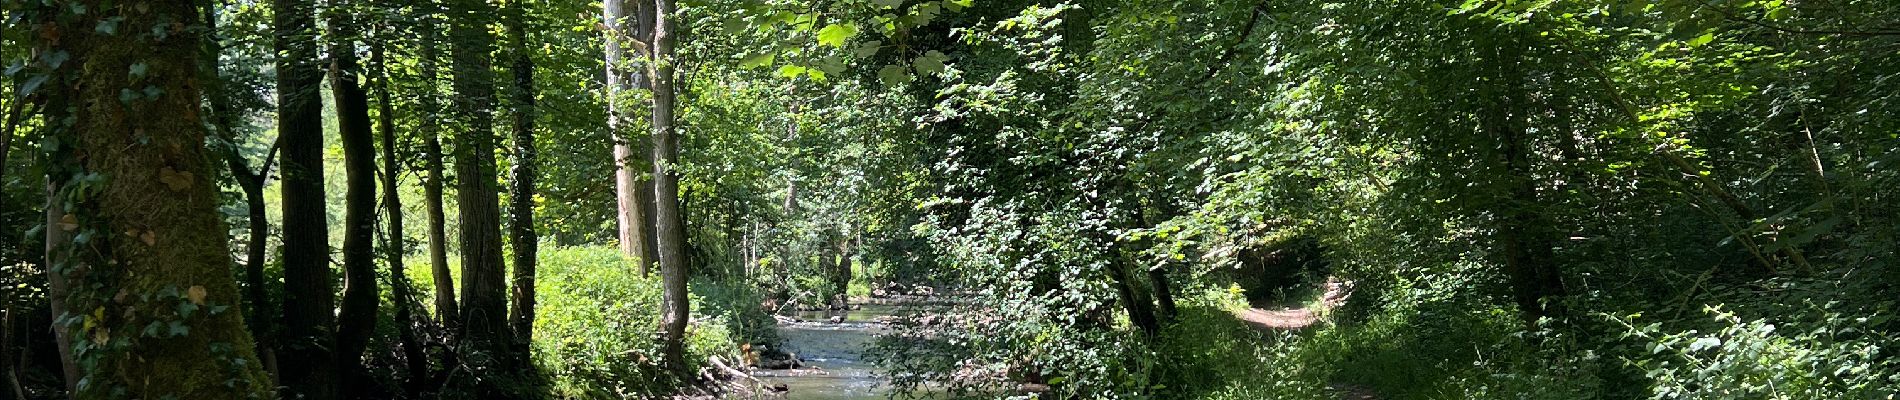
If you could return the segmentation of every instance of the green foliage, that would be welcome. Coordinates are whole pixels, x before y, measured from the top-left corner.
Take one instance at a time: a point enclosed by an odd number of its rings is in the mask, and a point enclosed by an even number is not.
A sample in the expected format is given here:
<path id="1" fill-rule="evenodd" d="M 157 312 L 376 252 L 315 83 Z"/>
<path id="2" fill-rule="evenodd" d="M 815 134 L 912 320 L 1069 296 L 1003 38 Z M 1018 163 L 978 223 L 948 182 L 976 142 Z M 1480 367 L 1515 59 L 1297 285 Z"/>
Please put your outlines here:
<path id="1" fill-rule="evenodd" d="M 564 399 L 610 399 L 653 396 L 674 392 L 680 385 L 660 363 L 658 336 L 660 289 L 658 277 L 640 277 L 632 261 L 620 256 L 617 249 L 606 247 L 568 247 L 543 250 L 538 271 L 539 311 L 535 325 L 534 345 L 537 364 L 550 376 L 553 397 Z M 695 371 L 710 355 L 732 360 L 745 331 L 732 329 L 737 319 L 752 318 L 748 324 L 735 324 L 756 331 L 758 314 L 747 314 L 731 308 L 732 302 L 696 296 L 692 299 L 697 315 L 688 330 L 688 359 Z"/>

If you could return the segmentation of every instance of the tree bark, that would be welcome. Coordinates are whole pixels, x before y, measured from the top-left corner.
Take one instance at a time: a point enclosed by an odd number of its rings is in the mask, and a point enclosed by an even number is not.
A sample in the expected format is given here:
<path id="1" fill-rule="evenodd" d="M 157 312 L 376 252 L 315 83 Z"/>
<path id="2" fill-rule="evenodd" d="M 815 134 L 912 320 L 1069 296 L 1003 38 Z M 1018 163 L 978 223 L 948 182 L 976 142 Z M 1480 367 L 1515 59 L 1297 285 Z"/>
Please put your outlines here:
<path id="1" fill-rule="evenodd" d="M 376 198 L 375 141 L 369 116 L 368 96 L 357 77 L 361 70 L 356 53 L 356 43 L 360 32 L 350 10 L 332 10 L 327 22 L 328 34 L 331 39 L 329 72 L 346 172 L 346 185 L 343 248 L 344 289 L 337 319 L 337 353 L 340 377 L 354 381 L 369 377 L 360 360 L 377 325 L 380 298 L 375 263 Z M 343 385 L 345 398 L 357 398 L 365 385 Z M 334 4 L 345 8 L 349 4 Z"/>
<path id="2" fill-rule="evenodd" d="M 655 19 L 648 70 L 653 92 L 652 127 L 657 248 L 663 283 L 662 308 L 662 357 L 666 367 L 672 369 L 683 382 L 692 379 L 684 360 L 684 332 L 690 317 L 690 306 L 688 302 L 684 223 L 680 209 L 679 188 L 680 177 L 673 167 L 678 163 L 679 141 L 674 123 L 675 92 L 673 72 L 675 17 L 675 2 L 671 0 L 654 0 Z"/>
<path id="3" fill-rule="evenodd" d="M 143 2 L 140 12 L 120 11 L 104 0 L 94 0 L 73 4 L 120 17 L 116 32 L 97 29 L 93 18 L 72 18 L 57 28 L 65 34 L 55 43 L 40 43 L 40 50 L 65 52 L 71 59 L 57 72 L 71 79 L 51 87 L 78 107 L 56 134 L 59 144 L 48 149 L 48 175 L 57 187 L 50 210 L 62 210 L 47 228 L 65 240 L 49 241 L 56 264 L 51 268 L 69 284 L 65 300 L 71 311 L 63 314 L 84 385 L 73 393 L 75 399 L 142 398 L 223 399 L 271 397 L 271 385 L 255 356 L 251 335 L 243 326 L 239 289 L 230 272 L 231 261 L 210 162 L 196 81 L 203 24 L 195 2 L 182 0 Z M 123 88 L 147 88 L 134 97 L 123 96 Z M 107 176 L 103 183 L 82 177 Z M 134 34 L 157 31 L 168 35 Z"/>
<path id="4" fill-rule="evenodd" d="M 63 229 L 57 229 L 66 215 L 56 179 L 49 175 L 47 185 L 45 258 L 48 272 L 48 292 L 50 312 L 54 319 L 53 331 L 61 365 L 61 373 L 66 393 L 74 393 L 80 376 L 80 372 L 73 353 L 72 330 L 70 324 L 58 322 L 68 315 L 67 297 L 72 291 L 65 273 L 59 272 L 58 267 L 66 264 L 67 259 L 60 249 L 70 240 L 70 235 Z M 64 105 L 48 110 L 64 110 Z M 62 102 L 54 102 L 55 106 Z"/>
<path id="5" fill-rule="evenodd" d="M 403 211 L 398 189 L 401 162 L 398 157 L 394 105 L 391 99 L 388 69 L 382 41 L 374 41 L 371 45 L 371 63 L 377 70 L 376 86 L 383 166 L 381 187 L 385 213 L 388 221 L 385 252 L 390 271 L 391 294 L 395 303 L 394 319 L 407 373 L 403 391 L 412 398 L 420 394 L 422 384 L 429 375 L 428 360 L 416 330 L 419 321 L 414 317 L 413 287 L 407 275 L 404 258 L 408 253 L 403 221 Z M 384 26 L 384 33 L 388 33 L 388 27 Z"/>
<path id="6" fill-rule="evenodd" d="M 606 87 L 608 98 L 608 125 L 613 143 L 618 231 L 621 250 L 626 256 L 636 258 L 640 274 L 646 276 L 657 257 L 654 249 L 652 181 L 644 171 L 649 170 L 652 164 L 650 146 L 631 138 L 626 114 L 630 110 L 623 104 L 628 92 L 633 89 L 650 89 L 645 71 L 633 67 L 622 44 L 628 41 L 640 43 L 650 43 L 653 5 L 645 0 L 636 0 L 631 15 L 622 0 L 603 0 L 603 14 L 605 43 Z"/>
<path id="7" fill-rule="evenodd" d="M 448 332 L 455 332 L 460 313 L 453 276 L 448 265 L 445 209 L 444 204 L 444 165 L 441 145 L 438 137 L 441 107 L 438 97 L 439 68 L 437 64 L 439 53 L 435 43 L 439 40 L 437 20 L 442 11 L 436 0 L 426 0 L 421 5 L 422 11 L 418 18 L 418 29 L 421 33 L 419 66 L 424 92 L 419 95 L 419 107 L 422 111 L 419 133 L 423 141 L 422 150 L 427 174 L 423 181 L 425 210 L 427 218 L 428 246 L 434 290 L 434 301 L 438 318 Z"/>
<path id="8" fill-rule="evenodd" d="M 516 5 L 507 27 L 514 41 L 512 73 L 514 86 L 512 94 L 513 141 L 515 158 L 511 166 L 510 225 L 510 240 L 513 256 L 512 307 L 510 311 L 511 327 L 515 341 L 512 349 L 522 366 L 530 361 L 533 324 L 535 317 L 535 278 L 538 247 L 538 238 L 534 226 L 534 202 L 537 153 L 534 141 L 536 110 L 534 68 L 530 54 L 530 43 L 526 28 L 527 8 Z"/>
<path id="9" fill-rule="evenodd" d="M 510 339 L 507 324 L 506 266 L 502 256 L 502 240 L 496 167 L 494 155 L 493 109 L 495 102 L 495 89 L 490 56 L 496 41 L 489 29 L 490 17 L 496 10 L 483 0 L 457 0 L 452 3 L 450 38 L 453 60 L 453 85 L 456 92 L 457 113 L 465 130 L 456 145 L 457 201 L 460 219 L 462 334 L 466 349 L 488 355 L 484 357 L 462 357 L 465 361 L 505 359 Z M 505 363 L 473 364 L 474 370 L 495 373 L 504 372 Z M 483 383 L 491 383 L 494 379 L 483 379 Z"/>
<path id="10" fill-rule="evenodd" d="M 281 364 L 280 381 L 285 388 L 282 397 L 315 400 L 336 400 L 339 382 L 336 374 L 335 339 L 331 330 L 335 323 L 335 296 L 332 282 L 323 163 L 324 142 L 322 122 L 322 102 L 319 86 L 323 77 L 317 50 L 314 6 L 310 0 L 272 0 L 277 54 L 278 130 L 283 144 L 282 175 L 282 252 L 285 287 L 283 332 L 278 345 L 282 346 L 280 355 L 295 362 Z"/>

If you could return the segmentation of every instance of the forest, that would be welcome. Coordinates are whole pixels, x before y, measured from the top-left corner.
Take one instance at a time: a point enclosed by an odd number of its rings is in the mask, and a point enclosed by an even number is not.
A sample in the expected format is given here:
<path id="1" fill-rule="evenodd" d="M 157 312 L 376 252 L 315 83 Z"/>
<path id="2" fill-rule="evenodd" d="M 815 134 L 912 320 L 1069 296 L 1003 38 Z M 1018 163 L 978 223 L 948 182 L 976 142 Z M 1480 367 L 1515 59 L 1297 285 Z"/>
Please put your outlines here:
<path id="1" fill-rule="evenodd" d="M 788 399 L 1237 400 L 1268 399 L 1892 399 L 1900 397 L 1900 7 L 1894 0 L 155 0 L 0 0 L 0 400 L 391 399 Z"/>

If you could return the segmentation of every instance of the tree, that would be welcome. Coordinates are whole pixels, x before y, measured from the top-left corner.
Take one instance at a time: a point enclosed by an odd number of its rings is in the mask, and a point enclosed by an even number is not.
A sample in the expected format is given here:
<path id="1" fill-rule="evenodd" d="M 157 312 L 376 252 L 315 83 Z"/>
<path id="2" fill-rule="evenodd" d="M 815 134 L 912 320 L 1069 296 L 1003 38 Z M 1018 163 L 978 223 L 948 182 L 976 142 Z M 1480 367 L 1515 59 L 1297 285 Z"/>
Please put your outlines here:
<path id="1" fill-rule="evenodd" d="M 675 125 L 674 51 L 675 41 L 675 2 L 671 0 L 655 0 L 653 31 L 648 66 L 653 96 L 651 119 L 653 149 L 656 234 L 657 253 L 663 279 L 662 355 L 665 365 L 676 372 L 683 381 L 691 377 L 684 360 L 684 340 L 685 328 L 690 318 L 690 307 L 688 303 L 684 221 L 680 210 L 679 173 L 676 166 L 679 161 L 679 139 Z"/>
<path id="2" fill-rule="evenodd" d="M 341 377 L 352 380 L 365 378 L 361 359 L 377 323 L 380 298 L 375 264 L 376 192 L 375 141 L 369 116 L 368 94 L 356 77 L 362 72 L 356 53 L 359 27 L 347 4 L 336 3 L 330 11 L 327 23 L 330 44 L 329 76 L 334 97 L 339 138 L 342 144 L 346 175 L 343 251 L 344 285 L 341 308 L 337 316 L 337 354 Z M 352 392 L 362 389 L 364 385 L 342 385 Z M 346 397 L 358 397 L 355 393 L 346 393 Z"/>
<path id="3" fill-rule="evenodd" d="M 335 338 L 330 328 L 335 324 L 335 301 L 330 265 L 330 254 L 323 167 L 324 142 L 321 117 L 322 102 L 319 89 L 323 73 L 318 63 L 314 6 L 310 0 L 273 0 L 278 102 L 278 130 L 282 146 L 282 252 L 285 287 L 283 332 L 278 343 L 282 358 L 296 361 L 280 365 L 280 383 L 286 387 L 284 397 L 327 400 L 336 398 L 339 382 L 336 375 Z"/>
<path id="4" fill-rule="evenodd" d="M 396 114 L 389 83 L 391 77 L 385 55 L 384 40 L 376 40 L 371 43 L 371 64 L 376 71 L 374 83 L 377 97 L 382 163 L 381 185 L 383 204 L 388 223 L 384 252 L 390 269 L 390 286 L 395 309 L 393 316 L 407 372 L 407 381 L 403 387 L 407 395 L 414 396 L 419 394 L 429 372 L 427 354 L 415 329 L 419 321 L 415 316 L 413 283 L 408 279 L 404 259 L 408 253 L 404 230 L 402 205 L 398 190 L 402 170 L 397 148 L 398 141 L 395 122 Z M 379 32 L 385 39 L 394 33 L 393 27 L 385 21 L 378 24 Z"/>
<path id="5" fill-rule="evenodd" d="M 219 58 L 223 51 L 222 41 L 214 34 L 206 36 L 202 63 L 207 69 L 208 84 L 206 90 L 216 136 L 224 142 L 219 152 L 244 196 L 248 226 L 244 265 L 244 284 L 247 315 L 246 321 L 258 343 L 259 354 L 268 370 L 276 371 L 276 360 L 272 350 L 277 314 L 269 301 L 264 268 L 267 260 L 270 229 L 264 192 L 280 142 L 274 142 L 254 171 L 238 150 L 236 128 L 239 113 L 234 107 Z M 213 4 L 207 3 L 204 7 L 204 17 L 208 26 L 215 28 L 219 26 L 218 14 Z"/>
<path id="6" fill-rule="evenodd" d="M 212 167 L 197 82 L 205 21 L 195 1 L 145 1 L 137 12 L 98 1 L 39 8 L 34 11 L 64 14 L 73 7 L 97 10 L 101 17 L 61 18 L 58 25 L 45 25 L 35 45 L 36 65 L 52 84 L 45 87 L 70 113 L 55 111 L 48 154 L 47 173 L 53 192 L 48 232 L 62 232 L 48 242 L 53 272 L 71 286 L 63 297 L 69 311 L 56 317 L 68 333 L 71 355 L 80 372 L 72 396 L 78 399 L 152 398 L 270 398 L 272 386 L 255 355 L 253 339 L 242 323 L 242 301 L 231 265 Z M 116 24 L 103 29 L 97 20 L 108 15 Z"/>
<path id="7" fill-rule="evenodd" d="M 424 0 L 417 5 L 417 18 L 420 35 L 419 63 L 421 89 L 418 98 L 420 111 L 419 135 L 423 141 L 421 148 L 426 174 L 423 180 L 425 209 L 428 233 L 428 250 L 431 267 L 436 311 L 439 320 L 451 332 L 455 332 L 456 322 L 461 316 L 456 294 L 456 289 L 449 265 L 443 190 L 445 183 L 442 147 L 439 138 L 441 108 L 438 99 L 439 68 L 437 64 L 440 55 L 437 45 L 439 33 L 437 22 L 443 11 L 437 0 Z"/>
<path id="8" fill-rule="evenodd" d="M 623 104 L 631 89 L 650 89 L 650 77 L 643 69 L 634 67 L 623 45 L 629 42 L 640 48 L 652 40 L 653 4 L 644 0 L 634 0 L 634 9 L 630 17 L 623 0 L 602 0 L 606 74 L 607 125 L 612 138 L 615 172 L 616 216 L 620 246 L 624 255 L 637 258 L 641 274 L 646 274 L 650 265 L 657 261 L 655 241 L 652 179 L 641 169 L 653 166 L 650 142 L 645 146 L 628 136 L 628 108 Z"/>
<path id="9" fill-rule="evenodd" d="M 512 39 L 512 55 L 513 88 L 511 95 L 514 158 L 510 172 L 510 240 L 513 258 L 512 305 L 510 312 L 511 330 L 515 340 L 511 347 L 517 360 L 525 362 L 529 359 L 535 313 L 535 278 L 538 237 L 534 228 L 535 194 L 535 182 L 537 155 L 534 140 L 536 95 L 534 81 L 534 66 L 529 52 L 531 48 L 527 27 L 528 3 L 520 0 L 508 15 L 507 30 Z"/>
<path id="10" fill-rule="evenodd" d="M 506 266 L 502 256 L 501 222 L 494 151 L 493 113 L 495 90 L 490 56 L 496 40 L 488 28 L 495 9 L 483 0 L 454 0 L 450 6 L 450 43 L 453 60 L 453 82 L 458 120 L 462 132 L 456 144 L 457 202 L 460 217 L 461 293 L 461 340 L 467 341 L 466 348 L 477 353 L 480 357 L 465 357 L 467 363 L 486 373 L 505 372 L 508 345 L 511 341 L 507 323 Z"/>

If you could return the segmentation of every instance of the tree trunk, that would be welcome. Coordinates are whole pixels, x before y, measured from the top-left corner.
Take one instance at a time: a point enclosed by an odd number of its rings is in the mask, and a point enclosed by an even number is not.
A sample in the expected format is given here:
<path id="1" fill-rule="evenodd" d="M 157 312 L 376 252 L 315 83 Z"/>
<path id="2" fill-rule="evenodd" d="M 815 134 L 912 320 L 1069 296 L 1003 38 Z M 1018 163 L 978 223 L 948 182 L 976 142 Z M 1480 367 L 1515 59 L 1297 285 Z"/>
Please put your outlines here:
<path id="1" fill-rule="evenodd" d="M 346 183 L 343 250 L 344 288 L 337 320 L 337 354 L 341 377 L 353 381 L 369 378 L 361 359 L 377 324 L 380 299 L 375 262 L 376 199 L 375 148 L 367 94 L 356 77 L 361 71 L 355 51 L 359 31 L 350 10 L 338 10 L 331 13 L 328 21 L 328 34 L 331 39 L 329 72 L 346 172 Z M 365 385 L 343 385 L 346 397 L 356 398 Z"/>
<path id="2" fill-rule="evenodd" d="M 510 313 L 514 342 L 512 351 L 523 366 L 530 361 L 533 324 L 535 317 L 535 278 L 538 247 L 538 237 L 534 229 L 534 202 L 537 155 L 534 138 L 536 111 L 533 62 L 530 57 L 530 44 L 526 28 L 527 8 L 517 5 L 507 26 L 514 41 L 512 73 L 514 86 L 512 103 L 514 161 L 511 165 L 510 230 L 513 257 L 512 306 Z"/>
<path id="3" fill-rule="evenodd" d="M 1173 294 L 1168 271 L 1165 266 L 1148 269 L 1148 275 L 1155 293 L 1156 301 L 1158 305 L 1159 321 L 1164 324 L 1172 323 L 1178 314 L 1177 307 Z"/>
<path id="4" fill-rule="evenodd" d="M 487 355 L 483 357 L 464 357 L 464 361 L 505 359 L 508 344 L 506 274 L 503 253 L 497 177 L 494 154 L 493 109 L 495 102 L 495 89 L 490 56 L 496 40 L 488 29 L 494 7 L 481 0 L 458 0 L 453 3 L 450 34 L 453 63 L 453 85 L 456 92 L 457 113 L 465 130 L 455 148 L 457 179 L 457 203 L 460 216 L 460 229 L 462 330 L 467 349 Z M 506 371 L 504 362 L 473 366 L 476 371 L 495 373 Z M 483 383 L 492 383 L 493 379 L 483 379 Z"/>
<path id="5" fill-rule="evenodd" d="M 631 127 L 626 126 L 628 109 L 623 103 L 629 89 L 646 89 L 650 86 L 645 72 L 632 66 L 622 45 L 626 41 L 649 42 L 652 22 L 652 4 L 643 0 L 635 0 L 633 12 L 630 16 L 622 0 L 603 0 L 606 75 L 608 100 L 608 125 L 613 142 L 618 230 L 618 237 L 623 255 L 638 258 L 639 273 L 644 276 L 649 273 L 649 267 L 655 260 L 652 206 L 652 182 L 644 173 L 652 165 L 650 147 L 628 136 Z"/>
<path id="6" fill-rule="evenodd" d="M 1561 298 L 1565 293 L 1554 259 L 1553 223 L 1544 214 L 1531 164 L 1532 143 L 1529 137 L 1525 103 L 1529 100 L 1522 85 L 1525 79 L 1518 63 L 1522 55 L 1519 41 L 1506 39 L 1495 48 L 1497 55 L 1492 61 L 1503 86 L 1499 88 L 1503 95 L 1495 99 L 1481 119 L 1482 129 L 1502 143 L 1499 157 L 1504 170 L 1501 189 L 1494 191 L 1507 196 L 1498 200 L 1497 233 L 1513 295 L 1523 317 L 1528 324 L 1535 324 L 1540 318 L 1561 315 Z"/>
<path id="7" fill-rule="evenodd" d="M 416 331 L 417 320 L 414 316 L 413 289 L 405 268 L 404 257 L 408 254 L 403 222 L 403 210 L 398 188 L 401 163 L 398 157 L 394 107 L 389 89 L 389 75 L 382 40 L 372 42 L 371 64 L 377 69 L 376 86 L 383 166 L 382 185 L 383 204 L 388 222 L 385 253 L 390 270 L 390 285 L 395 308 L 394 319 L 407 373 L 407 380 L 403 386 L 405 394 L 413 398 L 420 394 L 422 384 L 429 373 L 427 356 Z"/>
<path id="8" fill-rule="evenodd" d="M 63 229 L 56 229 L 66 215 L 59 189 L 54 177 L 49 174 L 47 187 L 45 260 L 48 272 L 48 288 L 47 295 L 50 305 L 50 312 L 54 319 L 53 330 L 60 361 L 64 388 L 67 393 L 74 393 L 80 374 L 73 352 L 72 342 L 73 334 L 70 324 L 56 322 L 68 316 L 67 298 L 71 291 L 71 286 L 65 274 L 58 271 L 67 261 L 61 249 L 71 236 Z M 63 102 L 56 101 L 48 110 L 64 110 Z M 50 113 L 48 119 L 56 117 Z"/>
<path id="9" fill-rule="evenodd" d="M 245 280 L 244 295 L 247 307 L 246 323 L 251 329 L 256 340 L 259 356 L 275 380 L 276 364 L 274 353 L 275 315 L 268 298 L 264 270 L 268 250 L 269 224 L 263 188 L 268 180 L 269 172 L 279 144 L 274 142 L 262 161 L 260 167 L 255 173 L 239 152 L 237 142 L 236 119 L 219 60 L 223 47 L 218 37 L 207 35 L 202 63 L 207 69 L 207 96 L 216 133 L 226 144 L 221 153 L 227 166 L 245 198 L 248 229 L 244 265 Z M 207 2 L 204 6 L 205 23 L 215 32 L 219 25 L 215 6 Z"/>
<path id="10" fill-rule="evenodd" d="M 331 331 L 335 323 L 335 302 L 331 268 L 323 164 L 324 144 L 320 84 L 323 77 L 317 50 L 314 6 L 310 0 L 273 0 L 277 57 L 278 130 L 284 147 L 282 158 L 282 252 L 285 287 L 283 332 L 279 342 L 281 357 L 297 361 L 282 364 L 280 383 L 286 387 L 282 397 L 315 400 L 337 399 L 338 384 L 334 357 L 335 339 Z"/>
<path id="11" fill-rule="evenodd" d="M 80 313 L 67 313 L 74 354 L 86 385 L 73 394 L 76 399 L 140 398 L 223 399 L 271 397 L 271 384 L 255 358 L 252 337 L 243 325 L 239 289 L 231 274 L 226 229 L 218 211 L 217 187 L 205 145 L 206 137 L 196 82 L 203 21 L 193 1 L 173 0 L 140 3 L 142 12 L 117 12 L 119 33 L 97 29 L 91 18 L 73 18 L 57 30 L 67 33 L 55 43 L 41 43 L 41 50 L 67 53 L 71 57 L 59 72 L 71 80 L 50 86 L 79 106 L 56 136 L 58 145 L 48 149 L 48 174 L 58 186 L 51 209 L 64 211 L 47 230 L 73 235 L 71 240 L 49 242 L 59 262 L 51 269 L 68 281 L 67 307 Z M 105 0 L 73 4 L 91 10 L 114 10 Z M 127 87 L 149 88 L 132 99 L 121 95 Z M 104 184 L 91 183 L 82 176 L 108 176 Z M 135 32 L 170 31 L 168 36 Z"/>
<path id="12" fill-rule="evenodd" d="M 685 236 L 679 196 L 679 175 L 673 168 L 678 161 L 679 141 L 674 123 L 675 93 L 673 71 L 675 16 L 675 2 L 671 0 L 654 0 L 655 19 L 648 72 L 651 80 L 653 96 L 652 118 L 657 248 L 663 282 L 662 309 L 662 355 L 665 366 L 673 370 L 682 381 L 690 380 L 691 374 L 684 361 L 684 334 L 690 315 L 687 293 L 687 275 L 684 248 Z"/>
<path id="13" fill-rule="evenodd" d="M 1153 302 L 1146 292 L 1139 289 L 1133 275 L 1129 273 L 1129 256 L 1122 253 L 1118 246 L 1113 246 L 1111 255 L 1116 260 L 1107 267 L 1111 278 L 1115 283 L 1120 298 L 1132 324 L 1145 334 L 1151 337 L 1159 332 L 1159 325 L 1155 317 Z"/>
<path id="14" fill-rule="evenodd" d="M 10 105 L 4 124 L 4 130 L 0 130 L 0 182 L 3 182 L 6 175 L 8 157 L 10 153 L 13 138 L 17 133 L 17 128 L 26 108 L 26 102 L 22 100 L 16 95 Z"/>
<path id="15" fill-rule="evenodd" d="M 441 107 L 438 101 L 437 85 L 439 78 L 437 61 L 440 53 L 435 45 L 439 38 L 437 20 L 442 13 L 436 0 L 422 2 L 417 29 L 421 31 L 419 68 L 425 92 L 420 94 L 418 102 L 422 112 L 419 125 L 426 176 L 423 181 L 425 210 L 427 216 L 428 246 L 434 290 L 434 301 L 438 318 L 448 332 L 455 332 L 460 313 L 453 276 L 448 265 L 445 210 L 444 205 L 444 168 L 442 148 L 438 137 Z"/>

